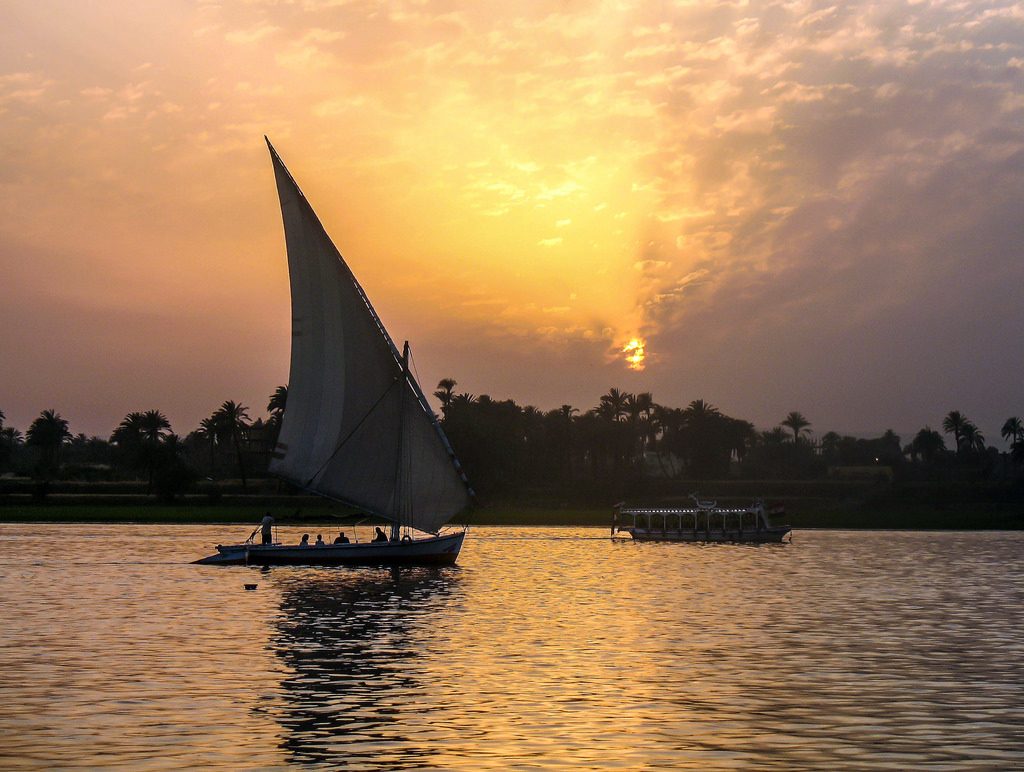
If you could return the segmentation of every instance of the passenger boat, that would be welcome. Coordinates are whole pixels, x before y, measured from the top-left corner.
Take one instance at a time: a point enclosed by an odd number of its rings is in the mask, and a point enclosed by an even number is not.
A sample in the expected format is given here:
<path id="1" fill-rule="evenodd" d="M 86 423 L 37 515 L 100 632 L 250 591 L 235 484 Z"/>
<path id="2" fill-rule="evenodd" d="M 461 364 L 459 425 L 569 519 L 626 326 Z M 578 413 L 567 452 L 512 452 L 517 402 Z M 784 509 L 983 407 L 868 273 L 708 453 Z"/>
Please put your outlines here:
<path id="1" fill-rule="evenodd" d="M 790 525 L 771 525 L 763 500 L 759 500 L 745 508 L 719 508 L 716 501 L 702 501 L 695 495 L 691 495 L 696 506 L 688 508 L 663 508 L 629 507 L 623 502 L 613 508 L 611 539 L 623 539 L 629 537 L 637 541 L 764 543 L 782 543 L 791 531 Z M 781 508 L 773 509 L 773 514 L 781 514 Z"/>
<path id="2" fill-rule="evenodd" d="M 441 527 L 470 504 L 474 495 L 442 428 L 411 371 L 409 342 L 399 351 L 353 273 L 268 139 L 283 218 L 291 289 L 292 337 L 289 388 L 279 436 L 269 467 L 270 473 L 304 490 L 341 502 L 371 518 L 390 523 L 389 540 L 318 546 L 243 543 L 217 547 L 217 553 L 195 562 L 207 564 L 334 564 L 443 565 L 456 563 L 466 532 L 440 534 Z"/>

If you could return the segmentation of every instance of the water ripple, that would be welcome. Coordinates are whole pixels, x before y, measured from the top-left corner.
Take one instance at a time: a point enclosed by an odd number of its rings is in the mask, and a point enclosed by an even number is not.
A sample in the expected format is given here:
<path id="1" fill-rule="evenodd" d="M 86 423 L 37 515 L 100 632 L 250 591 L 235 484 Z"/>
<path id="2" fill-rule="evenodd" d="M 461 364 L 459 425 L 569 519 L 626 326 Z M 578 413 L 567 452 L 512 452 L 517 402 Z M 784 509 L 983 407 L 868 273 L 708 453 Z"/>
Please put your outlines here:
<path id="1" fill-rule="evenodd" d="M 801 532 L 793 546 L 611 544 L 598 529 L 473 529 L 457 568 L 412 570 L 203 567 L 186 564 L 241 530 L 227 527 L 2 525 L 0 529 L 0 605 L 5 621 L 0 650 L 0 767 L 15 769 L 122 767 L 132 769 L 324 767 L 356 770 L 427 769 L 937 768 L 1003 768 L 1024 765 L 1024 572 L 1019 565 L 1024 535 L 1015 533 Z"/>

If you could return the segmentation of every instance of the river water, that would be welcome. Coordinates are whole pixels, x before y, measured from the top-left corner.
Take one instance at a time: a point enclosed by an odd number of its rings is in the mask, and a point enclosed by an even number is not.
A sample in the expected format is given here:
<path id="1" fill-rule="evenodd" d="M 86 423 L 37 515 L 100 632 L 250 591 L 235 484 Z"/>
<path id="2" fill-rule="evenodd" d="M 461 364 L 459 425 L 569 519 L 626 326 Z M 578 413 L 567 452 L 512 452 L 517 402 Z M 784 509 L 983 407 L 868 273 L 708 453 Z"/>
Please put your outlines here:
<path id="1" fill-rule="evenodd" d="M 471 530 L 457 568 L 404 570 L 211 567 L 187 563 L 248 532 L 240 526 L 0 525 L 0 768 L 207 768 L 478 769 L 1001 768 L 1024 766 L 1024 533 L 797 531 L 792 545 L 752 546 L 611 543 L 603 529 L 479 528 Z"/>

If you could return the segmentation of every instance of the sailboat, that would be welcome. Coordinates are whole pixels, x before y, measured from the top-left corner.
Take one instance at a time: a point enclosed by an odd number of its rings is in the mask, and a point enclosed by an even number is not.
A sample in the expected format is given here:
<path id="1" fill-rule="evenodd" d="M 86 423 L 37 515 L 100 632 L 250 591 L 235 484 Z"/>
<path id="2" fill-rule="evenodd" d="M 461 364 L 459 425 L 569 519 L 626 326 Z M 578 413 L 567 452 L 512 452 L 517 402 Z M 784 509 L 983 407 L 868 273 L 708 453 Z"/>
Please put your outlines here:
<path id="1" fill-rule="evenodd" d="M 210 564 L 301 564 L 306 565 L 383 564 L 450 565 L 456 562 L 465 537 L 465 529 L 441 534 L 441 527 L 470 504 L 474 494 L 445 434 L 410 369 L 408 343 L 399 351 L 364 291 L 268 138 L 282 213 L 290 278 L 292 313 L 292 341 L 288 397 L 279 436 L 269 467 L 270 473 L 306 491 L 340 502 L 391 525 L 387 540 L 317 546 L 247 543 L 217 546 L 217 553 L 195 562 Z"/>

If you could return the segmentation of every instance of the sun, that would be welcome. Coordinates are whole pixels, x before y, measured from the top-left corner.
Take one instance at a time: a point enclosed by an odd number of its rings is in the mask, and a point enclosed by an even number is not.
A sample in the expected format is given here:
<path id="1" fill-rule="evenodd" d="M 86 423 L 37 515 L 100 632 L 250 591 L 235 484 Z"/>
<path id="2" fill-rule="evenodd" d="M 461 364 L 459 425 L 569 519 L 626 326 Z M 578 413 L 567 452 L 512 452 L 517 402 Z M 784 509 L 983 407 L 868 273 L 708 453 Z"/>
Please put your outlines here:
<path id="1" fill-rule="evenodd" d="M 642 371 L 645 366 L 645 342 L 637 338 L 633 338 L 623 347 L 622 352 L 626 355 L 625 358 L 629 368 L 638 371 Z"/>

